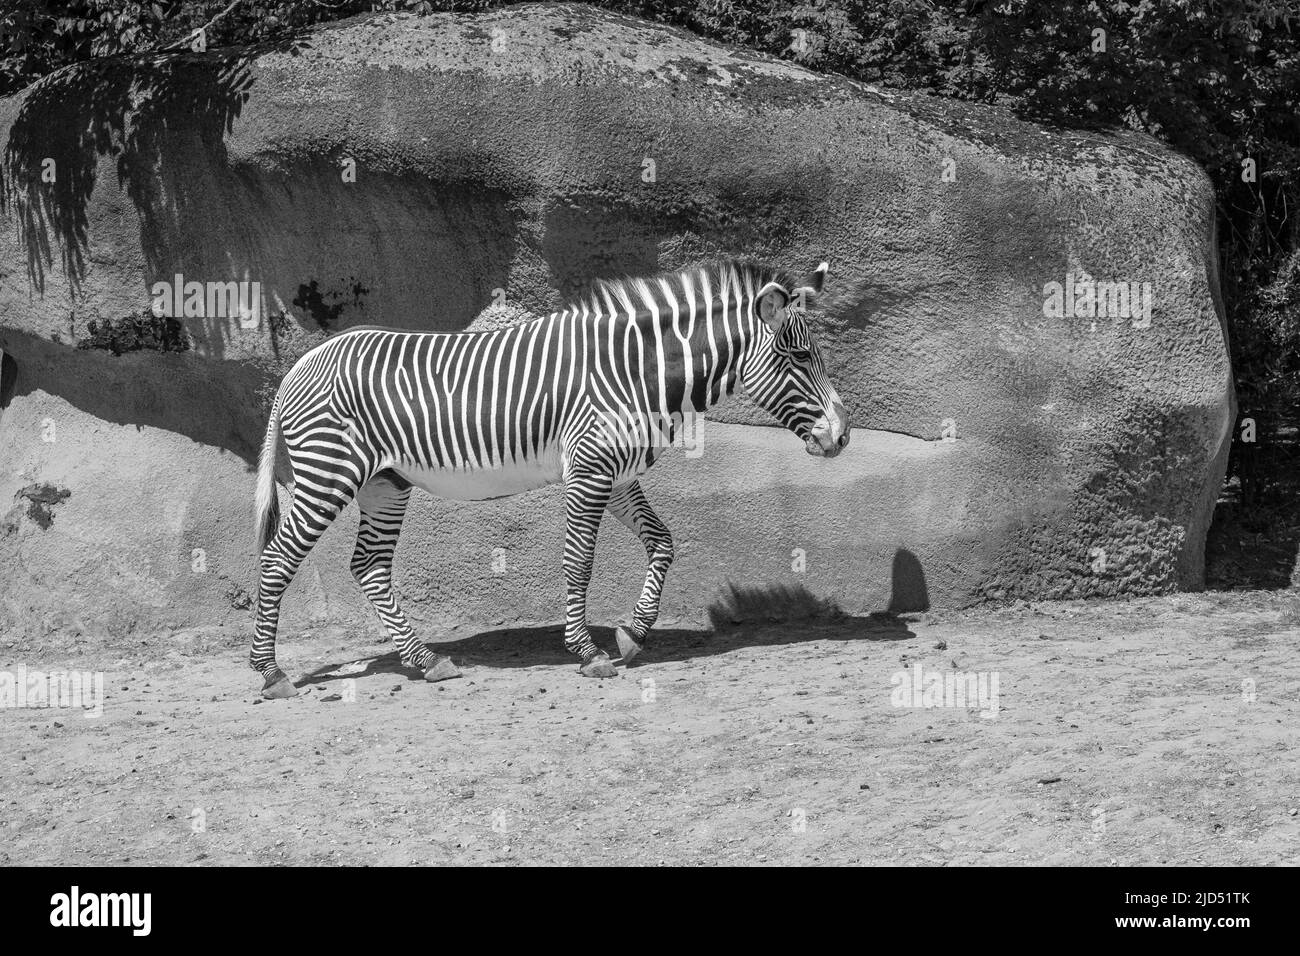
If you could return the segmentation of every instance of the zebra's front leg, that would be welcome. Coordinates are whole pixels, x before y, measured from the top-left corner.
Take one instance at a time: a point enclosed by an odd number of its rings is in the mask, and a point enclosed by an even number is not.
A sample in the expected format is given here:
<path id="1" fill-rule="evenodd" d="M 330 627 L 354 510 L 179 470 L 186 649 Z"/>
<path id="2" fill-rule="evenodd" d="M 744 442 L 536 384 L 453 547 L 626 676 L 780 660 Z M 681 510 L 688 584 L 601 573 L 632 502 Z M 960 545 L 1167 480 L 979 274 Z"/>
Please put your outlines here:
<path id="1" fill-rule="evenodd" d="M 645 582 L 628 627 L 616 628 L 616 638 L 622 662 L 626 665 L 641 652 L 648 632 L 657 620 L 663 584 L 674 557 L 673 543 L 669 531 L 648 503 L 638 481 L 633 481 L 613 490 L 608 506 L 610 513 L 637 535 L 647 550 L 647 568 Z"/>
<path id="2" fill-rule="evenodd" d="M 600 678 L 616 676 L 616 670 L 606 654 L 600 651 L 592 641 L 587 621 L 587 594 L 593 567 L 595 548 L 601 518 L 611 494 L 612 480 L 608 475 L 571 470 L 565 477 L 566 529 L 563 558 L 566 593 L 565 646 L 581 660 L 580 672 L 583 676 Z"/>

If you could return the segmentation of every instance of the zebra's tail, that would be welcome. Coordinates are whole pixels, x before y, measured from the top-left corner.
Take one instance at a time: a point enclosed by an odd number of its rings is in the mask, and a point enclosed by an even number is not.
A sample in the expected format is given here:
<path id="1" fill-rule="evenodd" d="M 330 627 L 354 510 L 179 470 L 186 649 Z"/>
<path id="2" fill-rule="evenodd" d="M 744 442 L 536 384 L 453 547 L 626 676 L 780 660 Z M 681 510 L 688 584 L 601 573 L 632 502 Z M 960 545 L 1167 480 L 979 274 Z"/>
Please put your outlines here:
<path id="1" fill-rule="evenodd" d="M 280 412 L 280 398 L 278 394 L 271 410 L 266 432 L 259 456 L 254 510 L 255 526 L 254 538 L 257 564 L 254 570 L 254 588 L 253 599 L 255 604 L 260 587 L 261 569 L 260 557 L 280 525 L 280 510 L 276 491 L 275 470 L 279 438 L 281 433 Z"/>

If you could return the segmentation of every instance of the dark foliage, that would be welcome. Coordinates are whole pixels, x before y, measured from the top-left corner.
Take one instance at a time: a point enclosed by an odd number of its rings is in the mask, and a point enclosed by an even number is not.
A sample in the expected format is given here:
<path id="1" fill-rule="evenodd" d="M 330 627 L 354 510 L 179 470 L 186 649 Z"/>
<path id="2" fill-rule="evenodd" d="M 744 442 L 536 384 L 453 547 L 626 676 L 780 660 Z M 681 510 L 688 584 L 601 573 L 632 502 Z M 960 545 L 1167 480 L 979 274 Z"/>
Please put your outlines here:
<path id="1" fill-rule="evenodd" d="M 161 317 L 146 312 L 139 316 L 127 317 L 117 321 L 89 322 L 87 328 L 87 336 L 77 347 L 84 349 L 97 349 L 109 351 L 116 355 L 145 350 L 168 352 L 188 351 L 190 345 L 183 326 L 177 318 Z"/>

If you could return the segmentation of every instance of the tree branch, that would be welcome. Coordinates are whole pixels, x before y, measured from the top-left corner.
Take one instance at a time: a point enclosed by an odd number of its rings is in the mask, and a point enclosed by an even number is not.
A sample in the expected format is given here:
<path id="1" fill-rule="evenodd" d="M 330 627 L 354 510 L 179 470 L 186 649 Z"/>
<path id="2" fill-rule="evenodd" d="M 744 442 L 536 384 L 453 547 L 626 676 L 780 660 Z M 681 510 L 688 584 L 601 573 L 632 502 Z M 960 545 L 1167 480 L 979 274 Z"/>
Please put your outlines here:
<path id="1" fill-rule="evenodd" d="M 164 47 L 158 48 L 160 52 L 176 51 L 189 47 L 195 37 L 200 33 L 204 33 L 218 21 L 231 12 L 243 0 L 233 0 L 230 4 L 214 16 L 208 22 L 186 34 L 182 39 Z"/>

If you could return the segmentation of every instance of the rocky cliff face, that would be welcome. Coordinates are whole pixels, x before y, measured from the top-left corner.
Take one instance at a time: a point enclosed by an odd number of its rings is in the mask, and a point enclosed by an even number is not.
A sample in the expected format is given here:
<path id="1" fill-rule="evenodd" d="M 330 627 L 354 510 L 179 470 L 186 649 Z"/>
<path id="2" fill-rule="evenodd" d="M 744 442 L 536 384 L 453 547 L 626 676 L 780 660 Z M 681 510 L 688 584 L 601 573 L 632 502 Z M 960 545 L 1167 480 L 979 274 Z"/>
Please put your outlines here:
<path id="1" fill-rule="evenodd" d="M 677 268 L 722 255 L 763 259 L 800 271 L 826 258 L 832 269 L 816 321 L 830 370 L 857 426 L 848 452 L 831 462 L 815 461 L 741 398 L 712 422 L 703 456 L 666 460 L 644 484 L 679 542 L 663 619 L 697 623 L 773 588 L 833 600 L 853 612 L 1006 598 L 1131 594 L 1201 586 L 1204 541 L 1236 411 L 1216 280 L 1211 186 L 1198 168 L 1147 138 L 1047 131 L 989 109 L 885 91 L 708 43 L 678 31 L 576 5 L 535 5 L 475 16 L 376 16 L 333 24 L 275 48 L 91 63 L 53 75 L 0 105 L 3 185 L 0 238 L 0 504 L 0 627 L 126 631 L 246 619 L 252 466 L 278 376 L 308 347 L 350 324 L 462 330 L 489 304 L 542 311 L 557 308 L 593 277 Z M 413 617 L 441 625 L 560 620 L 560 499 L 553 490 L 466 508 L 424 499 L 412 508 L 398 555 L 398 584 Z M 285 621 L 370 619 L 346 568 L 355 516 L 345 516 L 313 555 L 287 600 Z M 594 624 L 629 611 L 640 584 L 643 551 L 619 525 L 603 531 L 593 598 Z"/>

